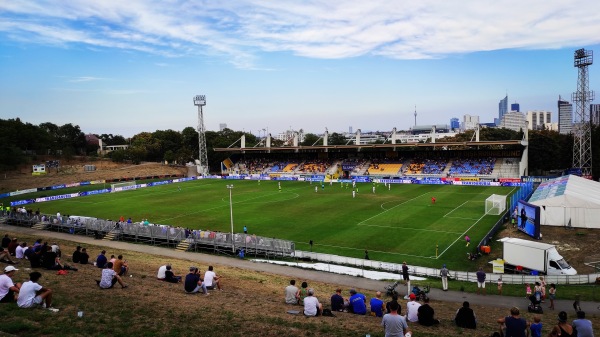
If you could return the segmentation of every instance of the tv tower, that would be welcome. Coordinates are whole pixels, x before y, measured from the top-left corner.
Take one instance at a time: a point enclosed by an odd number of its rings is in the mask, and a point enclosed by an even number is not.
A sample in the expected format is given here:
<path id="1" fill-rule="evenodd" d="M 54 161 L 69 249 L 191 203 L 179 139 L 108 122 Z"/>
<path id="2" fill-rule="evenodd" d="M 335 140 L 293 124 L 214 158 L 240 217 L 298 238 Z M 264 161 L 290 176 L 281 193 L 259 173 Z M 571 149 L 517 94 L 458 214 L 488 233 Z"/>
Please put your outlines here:
<path id="1" fill-rule="evenodd" d="M 577 91 L 572 94 L 572 101 L 576 103 L 576 107 L 574 117 L 573 134 L 574 138 L 573 153 L 573 168 L 580 168 L 583 176 L 589 178 L 592 176 L 592 158 L 591 135 L 591 122 L 588 113 L 589 104 L 594 98 L 594 91 L 589 91 L 589 79 L 588 66 L 593 63 L 593 51 L 582 48 L 575 51 L 574 56 L 574 65 L 578 70 L 578 74 Z"/>
<path id="2" fill-rule="evenodd" d="M 196 95 L 193 99 L 195 106 L 198 106 L 198 124 L 197 128 L 199 143 L 199 158 L 197 170 L 199 174 L 203 175 L 207 175 L 209 172 L 209 168 L 207 156 L 206 140 L 205 133 L 205 128 L 203 118 L 203 114 L 202 107 L 206 105 L 206 100 L 205 95 Z"/>
<path id="3" fill-rule="evenodd" d="M 417 115 L 416 106 L 415 104 L 415 108 L 414 115 L 415 121 L 414 126 L 418 125 L 417 124 Z"/>

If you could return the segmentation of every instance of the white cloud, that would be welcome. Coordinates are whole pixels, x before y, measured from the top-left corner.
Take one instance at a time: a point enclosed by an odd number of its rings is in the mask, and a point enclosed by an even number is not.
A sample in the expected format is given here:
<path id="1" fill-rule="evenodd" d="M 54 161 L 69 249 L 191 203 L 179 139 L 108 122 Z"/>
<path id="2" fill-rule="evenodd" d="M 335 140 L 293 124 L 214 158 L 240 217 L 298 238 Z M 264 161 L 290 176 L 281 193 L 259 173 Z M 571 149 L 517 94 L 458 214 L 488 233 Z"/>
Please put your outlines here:
<path id="1" fill-rule="evenodd" d="M 73 78 L 67 81 L 73 83 L 88 82 L 102 80 L 104 80 L 104 78 L 93 77 L 89 76 L 83 76 L 79 77 Z"/>
<path id="2" fill-rule="evenodd" d="M 333 0 L 291 1 L 256 0 L 213 2 L 174 0 L 151 3 L 142 0 L 118 1 L 100 1 L 74 0 L 58 4 L 49 0 L 23 0 L 0 2 L 0 32 L 13 40 L 67 46 L 74 43 L 84 44 L 91 48 L 97 47 L 139 51 L 171 57 L 186 55 L 224 56 L 232 63 L 241 68 L 260 68 L 259 52 L 287 52 L 310 58 L 342 58 L 371 55 L 400 59 L 440 58 L 448 55 L 490 50 L 516 48 L 531 49 L 549 49 L 590 45 L 600 43 L 600 2 L 581 0 L 566 2 L 561 0 L 503 1 L 469 1 L 457 0 L 441 1 L 427 0 L 407 2 L 376 0 L 362 2 Z"/>

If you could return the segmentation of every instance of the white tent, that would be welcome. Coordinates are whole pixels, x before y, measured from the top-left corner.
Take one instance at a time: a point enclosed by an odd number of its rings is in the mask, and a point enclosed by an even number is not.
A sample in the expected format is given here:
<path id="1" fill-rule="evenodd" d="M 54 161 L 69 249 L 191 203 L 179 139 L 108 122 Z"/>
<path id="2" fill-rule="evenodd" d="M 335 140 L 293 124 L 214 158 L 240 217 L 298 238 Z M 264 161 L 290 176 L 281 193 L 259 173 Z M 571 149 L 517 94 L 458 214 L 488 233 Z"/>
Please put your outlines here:
<path id="1" fill-rule="evenodd" d="M 563 226 L 569 225 L 573 227 L 586 228 L 600 228 L 600 183 L 573 175 L 569 175 L 550 180 L 540 184 L 529 200 L 528 202 L 541 207 L 541 216 L 540 225 Z"/>

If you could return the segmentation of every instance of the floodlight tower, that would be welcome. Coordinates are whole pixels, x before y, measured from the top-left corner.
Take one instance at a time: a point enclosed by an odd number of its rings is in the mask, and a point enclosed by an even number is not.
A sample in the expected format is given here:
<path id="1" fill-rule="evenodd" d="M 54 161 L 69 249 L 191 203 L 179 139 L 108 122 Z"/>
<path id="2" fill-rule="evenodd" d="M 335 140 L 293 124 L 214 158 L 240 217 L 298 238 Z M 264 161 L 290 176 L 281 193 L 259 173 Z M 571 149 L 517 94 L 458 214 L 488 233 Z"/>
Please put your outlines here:
<path id="1" fill-rule="evenodd" d="M 577 91 L 572 94 L 572 101 L 576 103 L 576 108 L 574 116 L 574 121 L 573 134 L 574 138 L 573 153 L 573 167 L 581 169 L 583 176 L 591 177 L 592 173 L 591 123 L 588 113 L 589 104 L 594 98 L 594 92 L 589 90 L 589 79 L 588 66 L 593 63 L 593 52 L 582 48 L 574 51 L 574 65 L 578 70 L 578 76 Z"/>
<path id="2" fill-rule="evenodd" d="M 198 106 L 198 124 L 197 128 L 199 143 L 199 161 L 198 174 L 205 175 L 209 173 L 209 168 L 207 156 L 206 140 L 205 133 L 205 128 L 203 118 L 203 114 L 202 107 L 206 105 L 206 99 L 205 95 L 196 95 L 193 99 L 195 106 Z"/>

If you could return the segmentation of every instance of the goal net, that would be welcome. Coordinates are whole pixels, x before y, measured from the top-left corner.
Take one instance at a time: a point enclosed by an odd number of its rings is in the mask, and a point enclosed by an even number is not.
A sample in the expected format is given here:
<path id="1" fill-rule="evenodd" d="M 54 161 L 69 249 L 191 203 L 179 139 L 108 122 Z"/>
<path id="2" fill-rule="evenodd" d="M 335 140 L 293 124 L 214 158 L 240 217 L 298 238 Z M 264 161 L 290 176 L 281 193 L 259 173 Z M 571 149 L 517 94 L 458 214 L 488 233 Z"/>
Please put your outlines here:
<path id="1" fill-rule="evenodd" d="M 129 186 L 133 186 L 136 185 L 136 181 L 134 180 L 130 181 L 111 184 L 111 190 L 112 192 L 116 192 L 124 190 Z"/>
<path id="2" fill-rule="evenodd" d="M 506 202 L 507 196 L 505 195 L 498 195 L 494 194 L 492 195 L 486 199 L 485 204 L 485 214 L 495 215 L 499 215 L 503 213 L 506 209 Z"/>

